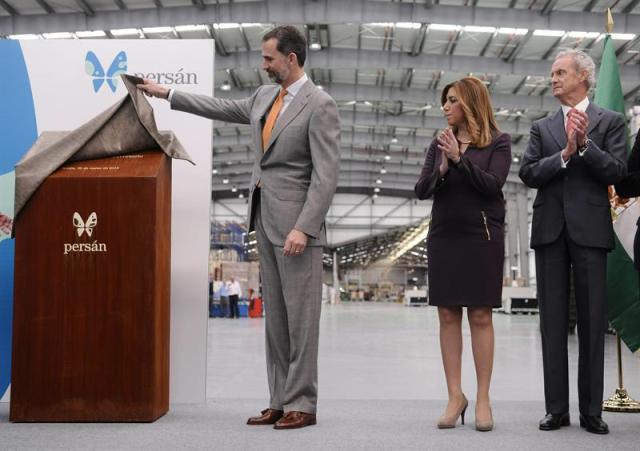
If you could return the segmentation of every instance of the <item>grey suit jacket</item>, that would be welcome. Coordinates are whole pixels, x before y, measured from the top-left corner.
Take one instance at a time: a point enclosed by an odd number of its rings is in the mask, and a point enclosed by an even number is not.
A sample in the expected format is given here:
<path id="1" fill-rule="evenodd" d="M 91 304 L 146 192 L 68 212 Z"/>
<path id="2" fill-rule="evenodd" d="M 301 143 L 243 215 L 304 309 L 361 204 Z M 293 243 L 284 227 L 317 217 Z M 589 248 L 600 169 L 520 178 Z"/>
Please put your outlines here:
<path id="1" fill-rule="evenodd" d="M 262 130 L 265 118 L 280 89 L 279 85 L 263 85 L 251 97 L 240 100 L 221 99 L 175 91 L 172 97 L 171 108 L 212 119 L 252 125 L 255 156 L 249 196 L 249 230 L 253 230 L 254 207 L 253 202 L 253 192 L 259 180 L 261 184 L 261 218 L 268 238 L 273 244 L 283 246 L 289 232 L 295 228 L 310 236 L 308 246 L 321 246 L 326 244 L 326 233 L 324 221 L 336 188 L 339 169 L 339 115 L 335 101 L 325 92 L 319 89 L 309 80 L 302 87 L 283 113 L 278 117 L 266 150 L 262 150 Z"/>
<path id="2" fill-rule="evenodd" d="M 551 243 L 557 239 L 566 223 L 567 232 L 573 241 L 582 246 L 610 249 L 614 248 L 614 237 L 608 197 L 608 186 L 621 181 L 627 173 L 626 156 L 626 130 L 624 118 L 619 114 L 591 103 L 586 111 L 589 117 L 588 137 L 592 140 L 583 156 L 575 155 L 569 161 L 566 168 L 562 168 L 560 153 L 567 143 L 562 110 L 532 124 L 529 143 L 524 155 L 519 175 L 527 186 L 539 189 L 533 204 L 531 248 Z"/>

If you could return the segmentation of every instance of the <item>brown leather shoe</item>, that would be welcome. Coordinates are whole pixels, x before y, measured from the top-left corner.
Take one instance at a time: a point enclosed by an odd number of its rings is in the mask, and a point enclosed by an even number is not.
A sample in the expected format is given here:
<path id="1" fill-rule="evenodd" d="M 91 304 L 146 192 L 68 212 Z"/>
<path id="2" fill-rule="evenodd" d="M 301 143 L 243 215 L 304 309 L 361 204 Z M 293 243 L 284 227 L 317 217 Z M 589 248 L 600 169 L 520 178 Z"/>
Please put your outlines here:
<path id="1" fill-rule="evenodd" d="M 283 417 L 276 422 L 273 429 L 294 429 L 314 425 L 316 424 L 316 415 L 303 412 L 296 411 L 292 411 L 286 413 Z"/>
<path id="2" fill-rule="evenodd" d="M 261 411 L 261 416 L 251 417 L 247 420 L 247 425 L 270 425 L 274 424 L 284 416 L 284 411 L 268 408 Z"/>

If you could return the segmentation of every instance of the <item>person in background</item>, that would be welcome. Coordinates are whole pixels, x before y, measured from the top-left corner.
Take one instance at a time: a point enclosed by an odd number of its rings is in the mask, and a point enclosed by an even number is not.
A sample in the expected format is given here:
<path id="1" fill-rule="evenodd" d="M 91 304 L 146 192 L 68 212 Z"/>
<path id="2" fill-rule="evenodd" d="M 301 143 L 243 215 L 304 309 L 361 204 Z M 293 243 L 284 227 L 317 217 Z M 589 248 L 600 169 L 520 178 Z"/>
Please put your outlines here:
<path id="1" fill-rule="evenodd" d="M 208 295 L 209 301 L 209 316 L 210 318 L 214 317 L 214 286 L 213 281 L 210 280 L 209 283 L 209 297 Z"/>
<path id="2" fill-rule="evenodd" d="M 606 271 L 607 253 L 614 248 L 614 237 L 607 186 L 620 182 L 626 176 L 626 133 L 625 120 L 621 114 L 597 106 L 589 101 L 588 92 L 595 83 L 595 63 L 589 55 L 579 50 L 569 50 L 558 53 L 551 67 L 551 83 L 553 95 L 561 105 L 555 113 L 532 123 L 529 142 L 518 174 L 527 187 L 537 189 L 533 210 L 530 245 L 535 251 L 537 287 L 542 345 L 546 415 L 539 423 L 539 429 L 545 431 L 555 430 L 570 424 L 567 334 L 570 274 L 572 270 L 575 293 L 579 347 L 578 384 L 580 426 L 592 433 L 608 434 L 608 426 L 602 419 L 604 356 L 604 339 L 607 328 L 606 297 Z"/>
<path id="3" fill-rule="evenodd" d="M 229 304 L 229 284 L 227 280 L 222 280 L 220 288 L 220 302 L 223 319 L 224 318 L 230 317 Z"/>
<path id="4" fill-rule="evenodd" d="M 448 125 L 431 144 L 427 151 L 421 175 L 414 190 L 419 199 L 433 198 L 430 227 L 427 239 L 429 303 L 438 307 L 440 327 L 440 344 L 449 400 L 444 413 L 437 423 L 438 428 L 454 428 L 460 416 L 463 424 L 468 401 L 461 388 L 461 360 L 463 344 L 461 327 L 463 307 L 467 308 L 477 380 L 477 392 L 475 414 L 475 426 L 478 431 L 489 431 L 494 428 L 489 393 L 493 365 L 494 345 L 494 333 L 492 321 L 492 308 L 501 306 L 504 254 L 504 230 L 505 206 L 502 188 L 507 178 L 511 161 L 511 139 L 508 134 L 500 132 L 496 124 L 488 90 L 478 78 L 466 77 L 448 85 L 442 90 L 441 103 Z"/>
<path id="5" fill-rule="evenodd" d="M 238 303 L 241 293 L 241 287 L 240 283 L 236 280 L 234 276 L 231 276 L 228 285 L 229 304 L 230 310 L 230 318 L 239 318 L 239 314 Z"/>

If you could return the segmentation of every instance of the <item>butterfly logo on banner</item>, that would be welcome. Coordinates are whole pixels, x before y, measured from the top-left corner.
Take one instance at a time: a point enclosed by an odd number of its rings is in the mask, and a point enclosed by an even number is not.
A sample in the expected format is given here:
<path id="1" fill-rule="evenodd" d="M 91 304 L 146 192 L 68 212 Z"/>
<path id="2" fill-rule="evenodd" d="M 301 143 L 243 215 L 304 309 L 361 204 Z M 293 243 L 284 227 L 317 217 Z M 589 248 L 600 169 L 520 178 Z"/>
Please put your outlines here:
<path id="1" fill-rule="evenodd" d="M 94 227 L 96 227 L 98 222 L 97 218 L 97 214 L 94 212 L 91 213 L 85 222 L 82 218 L 78 212 L 74 212 L 73 217 L 73 224 L 77 231 L 78 237 L 81 237 L 85 231 L 90 238 L 93 232 Z"/>
<path id="2" fill-rule="evenodd" d="M 111 63 L 106 71 L 96 55 L 93 51 L 88 51 L 85 60 L 85 72 L 92 77 L 94 92 L 98 93 L 105 81 L 111 90 L 111 91 L 115 93 L 120 75 L 126 73 L 127 69 L 127 56 L 124 51 L 120 51 Z"/>

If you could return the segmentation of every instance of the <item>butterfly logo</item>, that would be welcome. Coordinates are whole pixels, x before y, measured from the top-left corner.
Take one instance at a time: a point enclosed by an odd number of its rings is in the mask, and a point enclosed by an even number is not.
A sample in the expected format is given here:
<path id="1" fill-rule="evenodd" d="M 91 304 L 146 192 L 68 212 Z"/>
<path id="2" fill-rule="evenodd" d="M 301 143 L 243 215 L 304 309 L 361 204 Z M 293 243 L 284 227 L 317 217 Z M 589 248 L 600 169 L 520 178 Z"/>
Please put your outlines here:
<path id="1" fill-rule="evenodd" d="M 126 73 L 127 69 L 127 56 L 124 51 L 120 51 L 111 63 L 106 72 L 95 53 L 93 51 L 89 51 L 86 56 L 85 63 L 85 72 L 92 77 L 94 92 L 97 93 L 105 82 L 105 80 L 111 91 L 115 93 L 120 74 Z"/>
<path id="2" fill-rule="evenodd" d="M 74 212 L 73 217 L 73 224 L 77 231 L 78 237 L 82 236 L 85 231 L 90 238 L 93 232 L 93 228 L 97 226 L 97 214 L 94 212 L 91 213 L 87 219 L 86 222 L 82 220 L 82 218 L 78 212 Z"/>

